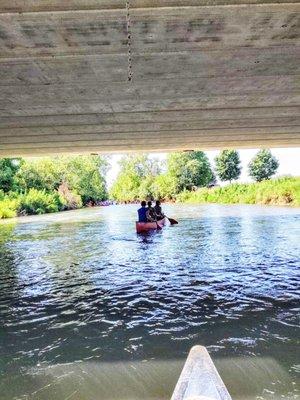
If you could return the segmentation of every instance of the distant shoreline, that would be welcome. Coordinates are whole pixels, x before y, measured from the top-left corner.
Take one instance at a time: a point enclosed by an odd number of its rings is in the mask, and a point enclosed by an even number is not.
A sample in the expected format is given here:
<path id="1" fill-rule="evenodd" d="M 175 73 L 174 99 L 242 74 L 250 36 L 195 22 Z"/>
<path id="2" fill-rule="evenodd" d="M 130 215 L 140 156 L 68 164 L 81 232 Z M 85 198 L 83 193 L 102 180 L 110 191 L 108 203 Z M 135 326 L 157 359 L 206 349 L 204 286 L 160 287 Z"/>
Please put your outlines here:
<path id="1" fill-rule="evenodd" d="M 190 204 L 219 204 L 262 205 L 300 207 L 300 177 L 286 177 L 260 182 L 243 184 L 235 183 L 222 187 L 200 188 L 194 191 L 186 191 L 182 192 L 174 199 L 166 199 L 165 203 Z M 0 201 L 0 219 L 16 219 L 23 216 L 49 214 L 59 212 L 64 212 L 69 210 L 57 210 L 49 208 L 47 212 L 43 212 L 33 209 L 31 213 L 27 213 L 19 214 L 13 209 L 15 200 Z M 103 207 L 113 205 L 121 205 L 132 204 L 139 205 L 139 201 L 135 200 L 131 201 L 117 202 L 113 200 L 108 200 L 101 202 L 87 205 L 76 209 L 86 209 L 94 207 Z"/>
<path id="2" fill-rule="evenodd" d="M 180 203 L 201 204 L 237 204 L 287 206 L 300 207 L 300 177 L 285 177 L 265 181 L 245 184 L 235 183 L 222 187 L 204 188 L 200 188 L 195 191 L 186 191 L 179 194 L 176 201 Z"/>

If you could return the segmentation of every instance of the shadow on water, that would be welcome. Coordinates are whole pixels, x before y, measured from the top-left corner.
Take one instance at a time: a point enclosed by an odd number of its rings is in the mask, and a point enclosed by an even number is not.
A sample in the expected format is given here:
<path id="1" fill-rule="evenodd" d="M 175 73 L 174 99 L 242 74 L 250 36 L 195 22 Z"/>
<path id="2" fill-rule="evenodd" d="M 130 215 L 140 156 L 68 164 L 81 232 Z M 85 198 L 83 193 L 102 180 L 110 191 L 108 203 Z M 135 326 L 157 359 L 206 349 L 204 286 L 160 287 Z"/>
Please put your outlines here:
<path id="1" fill-rule="evenodd" d="M 299 315 L 300 211 L 296 209 L 237 206 L 167 206 L 166 213 L 180 220 L 180 225 L 137 236 L 134 227 L 136 209 L 131 206 L 119 206 L 38 217 L 22 218 L 16 225 L 0 224 L 0 400 L 27 399 L 34 400 L 71 399 L 75 400 L 142 399 L 164 400 L 170 397 L 189 349 L 194 344 L 206 345 L 234 399 L 296 398 L 299 388 L 296 383 Z"/>
<path id="2" fill-rule="evenodd" d="M 6 388 L 4 392 L 8 398 L 15 398 L 15 394 L 20 390 L 24 393 L 30 393 L 30 398 L 35 399 L 65 399 L 72 398 L 80 400 L 92 400 L 96 399 L 107 400 L 120 400 L 124 399 L 139 400 L 143 399 L 160 400 L 169 400 L 183 366 L 183 360 L 174 360 L 162 361 L 150 360 L 146 362 L 133 361 L 127 362 L 102 363 L 94 360 L 75 363 L 50 365 L 41 365 L 27 370 L 18 381 L 20 388 L 11 385 L 13 378 L 7 377 Z M 279 397 L 279 393 L 284 393 L 286 398 L 296 398 L 293 388 L 295 383 L 273 358 L 247 358 L 235 357 L 237 358 L 215 359 L 218 370 L 222 372 L 223 379 L 234 399 L 249 399 L 257 398 L 274 399 L 274 395 Z"/>

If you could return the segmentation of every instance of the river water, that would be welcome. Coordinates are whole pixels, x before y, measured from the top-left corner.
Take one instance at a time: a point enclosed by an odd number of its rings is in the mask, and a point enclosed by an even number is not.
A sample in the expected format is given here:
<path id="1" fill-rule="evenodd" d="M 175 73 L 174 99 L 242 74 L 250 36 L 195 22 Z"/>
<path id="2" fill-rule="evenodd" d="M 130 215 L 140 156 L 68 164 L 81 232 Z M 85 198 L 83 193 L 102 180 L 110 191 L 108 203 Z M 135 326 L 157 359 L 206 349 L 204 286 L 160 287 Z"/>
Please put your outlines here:
<path id="1" fill-rule="evenodd" d="M 300 209 L 253 206 L 193 206 L 167 205 L 167 214 L 179 220 L 179 224 L 148 235 L 138 236 L 134 228 L 136 206 L 114 206 L 33 217 L 23 217 L 16 222 L 6 221 L 0 225 L 0 400 L 160 400 L 169 399 L 189 350 L 193 344 L 206 345 L 221 375 L 234 399 L 297 399 L 299 391 L 299 310 L 300 222 Z"/>

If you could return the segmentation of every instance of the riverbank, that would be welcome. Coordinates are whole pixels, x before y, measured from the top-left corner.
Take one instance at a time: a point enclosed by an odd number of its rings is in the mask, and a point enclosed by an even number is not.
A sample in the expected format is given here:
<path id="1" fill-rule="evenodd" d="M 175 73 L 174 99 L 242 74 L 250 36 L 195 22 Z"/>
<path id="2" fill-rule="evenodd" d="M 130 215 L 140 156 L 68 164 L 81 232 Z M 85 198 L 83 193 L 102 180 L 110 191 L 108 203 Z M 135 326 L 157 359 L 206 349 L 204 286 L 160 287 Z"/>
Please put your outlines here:
<path id="1" fill-rule="evenodd" d="M 177 197 L 177 201 L 181 203 L 190 203 L 194 204 L 201 203 L 237 204 L 254 204 L 279 205 L 300 206 L 300 177 L 286 177 L 254 183 L 244 184 L 235 183 L 223 187 L 205 188 L 201 188 L 193 192 L 187 191 L 180 193 Z"/>
<path id="2" fill-rule="evenodd" d="M 235 204 L 254 204 L 300 206 L 300 177 L 285 177 L 256 183 L 242 184 L 235 183 L 223 187 L 205 188 L 201 188 L 195 191 L 185 191 L 176 196 L 176 202 L 183 203 L 199 204 L 204 203 Z M 43 190 L 30 189 L 27 194 L 19 195 L 2 196 L 0 199 L 0 219 L 10 218 L 27 215 L 44 214 L 75 209 L 90 206 L 90 203 L 84 204 L 79 196 L 69 192 L 67 193 L 58 192 L 48 193 Z M 95 203 L 95 205 L 109 205 L 109 201 Z"/>
<path id="3" fill-rule="evenodd" d="M 47 192 L 43 190 L 30 189 L 27 193 L 23 194 L 12 193 L 8 195 L 0 197 L 0 219 L 13 218 L 22 216 L 37 215 L 67 211 L 96 206 L 106 206 L 112 203 L 108 201 L 90 201 L 84 204 L 81 196 L 65 190 L 64 192 L 60 191 Z"/>
<path id="4" fill-rule="evenodd" d="M 102 202 L 107 200 L 108 196 L 106 185 L 105 176 L 107 165 L 107 160 L 98 156 L 72 156 L 50 157 L 31 159 L 0 159 L 0 218 L 10 218 L 18 216 L 41 214 L 78 209 L 85 206 L 98 205 Z"/>

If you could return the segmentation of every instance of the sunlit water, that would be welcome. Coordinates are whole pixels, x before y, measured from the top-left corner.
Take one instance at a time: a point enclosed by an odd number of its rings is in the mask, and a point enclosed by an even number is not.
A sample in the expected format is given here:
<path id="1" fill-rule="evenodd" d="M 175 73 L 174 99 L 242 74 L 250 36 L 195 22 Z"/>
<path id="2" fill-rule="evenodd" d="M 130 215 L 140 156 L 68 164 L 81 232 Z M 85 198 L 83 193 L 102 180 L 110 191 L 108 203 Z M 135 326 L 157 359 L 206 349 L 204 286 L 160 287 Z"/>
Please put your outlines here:
<path id="1" fill-rule="evenodd" d="M 298 394 L 299 352 L 298 344 L 300 237 L 300 209 L 251 206 L 176 206 L 166 206 L 169 215 L 179 220 L 180 224 L 146 236 L 137 236 L 134 227 L 136 206 L 114 206 L 36 217 L 21 218 L 17 223 L 0 223 L 0 400 L 46 400 L 158 400 L 169 399 L 189 349 L 194 344 L 206 345 L 220 373 L 234 399 L 296 399 Z"/>

